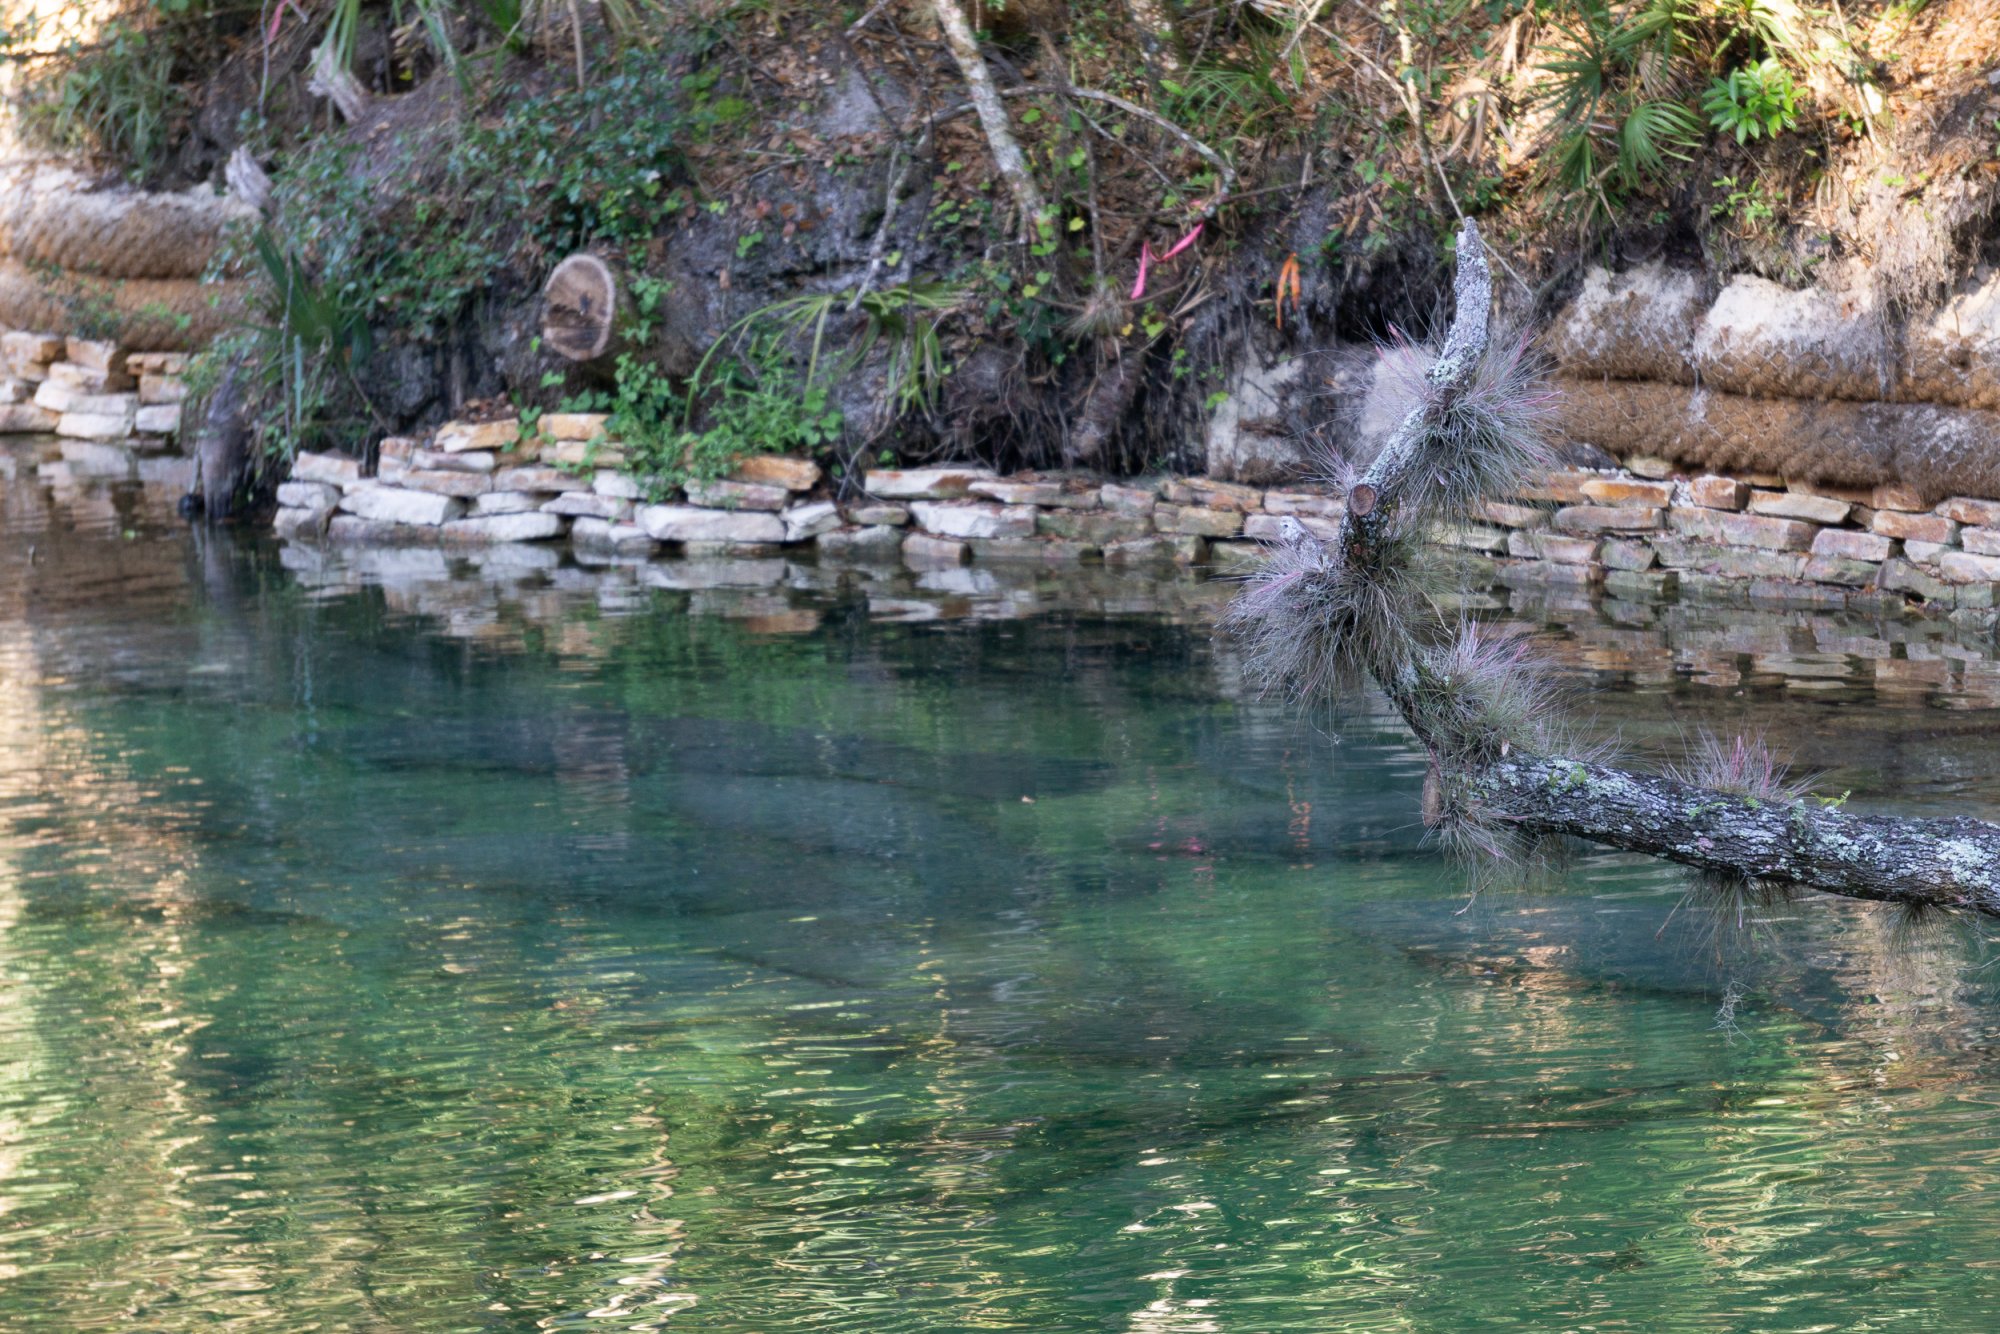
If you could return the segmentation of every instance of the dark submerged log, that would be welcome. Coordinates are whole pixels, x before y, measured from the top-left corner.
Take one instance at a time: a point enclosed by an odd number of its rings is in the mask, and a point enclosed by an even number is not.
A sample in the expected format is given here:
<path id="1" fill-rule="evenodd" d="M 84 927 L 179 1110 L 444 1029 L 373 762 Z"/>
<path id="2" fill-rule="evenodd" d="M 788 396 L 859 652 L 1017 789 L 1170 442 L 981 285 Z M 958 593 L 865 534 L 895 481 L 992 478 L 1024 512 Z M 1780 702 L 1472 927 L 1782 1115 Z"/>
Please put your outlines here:
<path id="1" fill-rule="evenodd" d="M 199 504 L 188 505 L 212 522 L 232 518 L 248 486 L 251 467 L 250 433 L 241 362 L 227 367 L 215 391 L 207 402 L 195 443 Z"/>

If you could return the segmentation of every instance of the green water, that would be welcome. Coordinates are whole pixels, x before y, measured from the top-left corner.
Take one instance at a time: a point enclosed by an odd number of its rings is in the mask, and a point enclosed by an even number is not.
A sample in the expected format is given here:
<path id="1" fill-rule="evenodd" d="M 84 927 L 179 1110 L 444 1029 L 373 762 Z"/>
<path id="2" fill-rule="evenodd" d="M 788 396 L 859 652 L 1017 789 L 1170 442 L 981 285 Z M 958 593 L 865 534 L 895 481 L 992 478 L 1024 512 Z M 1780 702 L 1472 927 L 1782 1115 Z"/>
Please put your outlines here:
<path id="1" fill-rule="evenodd" d="M 257 546 L 198 541 L 120 508 L 80 525 L 9 493 L 0 600 L 0 1328 L 27 1330 L 1353 1330 L 1989 1330 L 2000 1291 L 2000 1000 L 1978 938 L 1900 935 L 1878 912 L 1823 902 L 1751 913 L 1742 932 L 1688 906 L 1672 873 L 1633 858 L 1586 855 L 1552 884 L 1471 903 L 1414 826 L 1422 758 L 1365 707 L 1331 738 L 1241 694 L 1227 650 L 1176 617 L 1061 610 L 1012 619 L 884 614 L 895 600 L 804 570 L 755 614 L 631 578 L 614 597 L 582 571 L 525 571 L 497 599 L 477 570 L 414 594 L 391 579 L 316 585 Z M 1602 721 L 1651 744 L 1694 718 L 1769 718 L 1811 743 L 1858 802 L 1993 811 L 1992 712 L 1942 694 L 1877 694 L 1863 656 L 1834 653 L 1820 692 L 1577 668 Z"/>

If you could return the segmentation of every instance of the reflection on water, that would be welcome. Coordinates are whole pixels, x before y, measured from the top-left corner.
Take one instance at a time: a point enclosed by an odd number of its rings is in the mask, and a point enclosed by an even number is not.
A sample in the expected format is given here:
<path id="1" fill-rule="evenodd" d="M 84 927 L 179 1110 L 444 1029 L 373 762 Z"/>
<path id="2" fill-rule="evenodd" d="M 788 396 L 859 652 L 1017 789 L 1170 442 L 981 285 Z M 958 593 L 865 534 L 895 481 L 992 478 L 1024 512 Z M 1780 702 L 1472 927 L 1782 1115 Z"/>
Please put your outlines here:
<path id="1" fill-rule="evenodd" d="M 959 570 L 952 580 L 757 562 L 758 570 L 587 568 L 520 555 L 449 563 L 419 552 L 324 558 L 186 534 L 136 485 L 65 497 L 10 481 L 0 557 L 0 1329 L 1300 1330 L 1985 1328 L 2000 1215 L 2000 1029 L 1980 939 L 1914 936 L 1878 912 L 1831 902 L 1767 911 L 1740 934 L 1685 906 L 1673 873 L 1634 858 L 1586 854 L 1555 883 L 1473 902 L 1423 848 L 1413 817 L 1424 764 L 1384 718 L 1357 704 L 1338 740 L 1245 697 L 1207 626 L 1224 587 L 1190 581 Z M 1537 627 L 1600 717 L 1646 752 L 1693 728 L 1761 720 L 1858 803 L 1996 812 L 1989 657 L 1936 625 L 1525 600 L 1518 592 L 1493 612 Z"/>

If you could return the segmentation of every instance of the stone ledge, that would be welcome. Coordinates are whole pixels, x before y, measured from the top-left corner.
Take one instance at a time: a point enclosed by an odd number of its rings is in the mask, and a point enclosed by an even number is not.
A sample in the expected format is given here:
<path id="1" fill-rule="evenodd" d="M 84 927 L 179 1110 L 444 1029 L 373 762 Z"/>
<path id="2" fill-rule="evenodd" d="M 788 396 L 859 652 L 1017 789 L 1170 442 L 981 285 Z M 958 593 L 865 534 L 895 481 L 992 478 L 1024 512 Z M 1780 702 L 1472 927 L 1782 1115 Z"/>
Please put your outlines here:
<path id="1" fill-rule="evenodd" d="M 566 536 L 575 551 L 648 555 L 659 549 L 702 556 L 816 549 L 829 561 L 898 563 L 924 571 L 983 564 L 1253 563 L 1296 522 L 1324 542 L 1337 535 L 1344 497 L 1331 487 L 1294 485 L 1264 489 L 1202 478 L 1167 477 L 1103 482 L 1070 474 L 1001 475 L 965 465 L 872 470 L 859 495 L 842 493 L 810 459 L 746 459 L 730 477 L 675 488 L 602 466 L 625 455 L 598 423 L 564 421 L 559 432 L 572 438 L 537 461 L 539 446 L 505 423 L 455 424 L 445 440 L 383 442 L 381 476 L 364 478 L 354 459 L 303 454 L 284 490 L 286 534 L 294 541 L 439 541 L 439 527 L 458 534 L 532 532 L 540 542 Z M 1986 608 L 2000 589 L 2000 501 L 1956 496 L 1926 507 L 1905 490 L 1846 491 L 1770 477 L 1684 476 L 1648 466 L 1645 472 L 1559 468 L 1480 508 L 1479 521 L 1438 529 L 1433 543 L 1504 583 L 1593 587 L 1616 573 L 1618 589 L 1652 595 L 1777 600 L 1790 604 Z M 554 462 L 569 448 L 577 461 Z"/>

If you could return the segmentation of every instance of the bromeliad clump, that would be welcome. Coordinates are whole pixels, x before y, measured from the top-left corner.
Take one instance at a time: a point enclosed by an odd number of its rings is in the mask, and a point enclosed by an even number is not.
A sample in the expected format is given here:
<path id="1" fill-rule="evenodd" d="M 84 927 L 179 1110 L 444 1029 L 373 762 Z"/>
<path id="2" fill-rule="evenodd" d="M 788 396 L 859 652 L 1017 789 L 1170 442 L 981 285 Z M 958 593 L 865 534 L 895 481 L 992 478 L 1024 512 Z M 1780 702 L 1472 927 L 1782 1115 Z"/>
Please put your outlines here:
<path id="1" fill-rule="evenodd" d="M 1551 402 L 1516 339 L 1496 351 L 1486 335 L 1492 285 L 1477 227 L 1468 219 L 1460 233 L 1454 321 L 1434 365 L 1408 356 L 1410 409 L 1363 476 L 1341 480 L 1348 501 L 1334 538 L 1324 543 L 1295 521 L 1284 526 L 1269 564 L 1239 595 L 1225 624 L 1247 642 L 1250 670 L 1266 690 L 1311 702 L 1364 675 L 1383 690 L 1431 757 L 1424 813 L 1443 841 L 1486 861 L 1512 856 L 1546 836 L 1570 836 L 1663 857 L 1706 875 L 1759 886 L 1806 886 L 1866 899 L 2000 914 L 2000 826 L 1970 819 L 1921 820 L 1862 815 L 1805 798 L 1756 739 L 1714 744 L 1689 772 L 1651 775 L 1620 770 L 1569 745 L 1548 688 L 1520 647 L 1446 618 L 1436 599 L 1437 578 L 1424 554 L 1434 526 L 1474 518 L 1485 501 L 1505 497 L 1550 460 L 1539 429 Z"/>
<path id="2" fill-rule="evenodd" d="M 1422 462 L 1387 486 L 1357 477 L 1341 460 L 1328 463 L 1325 479 L 1348 497 L 1350 517 L 1369 520 L 1368 543 L 1321 542 L 1295 520 L 1287 521 L 1268 562 L 1232 606 L 1225 623 L 1249 649 L 1249 670 L 1262 687 L 1304 701 L 1350 686 L 1414 643 L 1433 648 L 1438 643 L 1436 598 L 1449 581 L 1428 556 L 1428 538 L 1435 525 L 1473 521 L 1488 497 L 1507 494 L 1554 462 L 1543 432 L 1556 397 L 1542 385 L 1525 336 L 1501 344 L 1462 348 L 1432 362 L 1406 342 L 1385 350 L 1398 399 L 1411 404 L 1403 426 L 1384 447 L 1383 456 L 1412 451 Z M 1455 354 L 1465 358 L 1470 372 L 1452 376 L 1445 362 Z"/>

